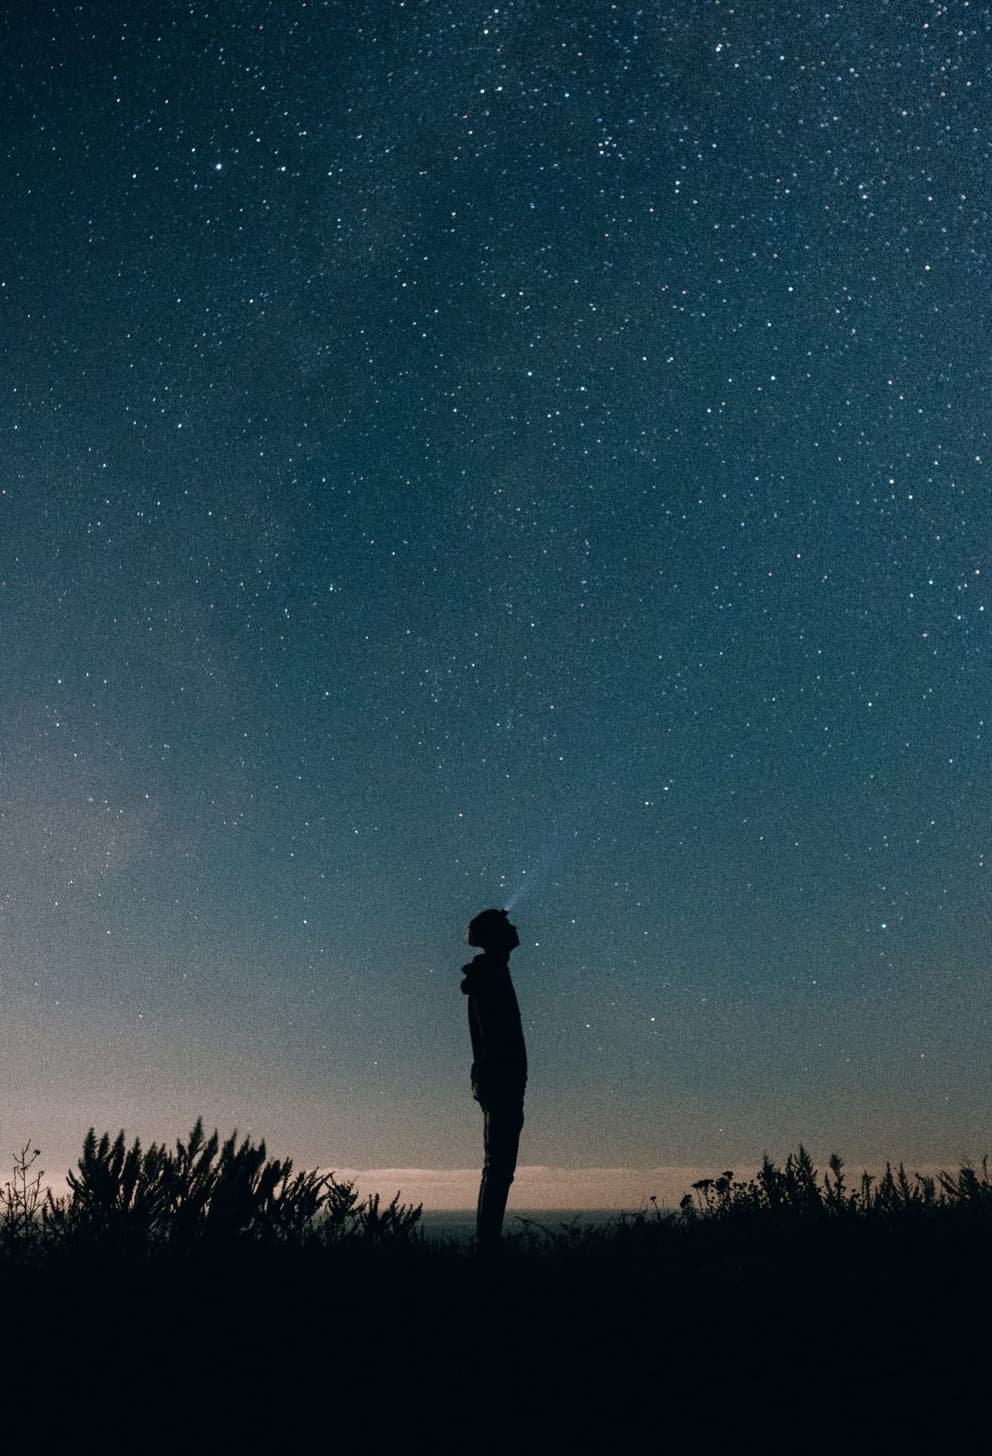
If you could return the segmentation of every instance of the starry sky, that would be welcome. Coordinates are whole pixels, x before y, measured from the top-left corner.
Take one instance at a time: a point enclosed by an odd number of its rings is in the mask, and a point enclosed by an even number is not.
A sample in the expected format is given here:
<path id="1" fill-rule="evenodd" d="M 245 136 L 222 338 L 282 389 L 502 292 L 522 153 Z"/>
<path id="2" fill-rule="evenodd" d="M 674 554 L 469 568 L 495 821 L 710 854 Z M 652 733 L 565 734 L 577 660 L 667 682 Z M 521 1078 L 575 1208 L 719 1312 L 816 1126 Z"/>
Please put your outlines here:
<path id="1" fill-rule="evenodd" d="M 0 669 L 0 981 L 3 1157 L 30 1137 L 61 1173 L 90 1125 L 171 1140 L 199 1114 L 311 1166 L 470 1169 L 481 1157 L 460 975 L 465 921 L 487 905 L 510 904 L 523 941 L 512 962 L 532 1061 L 522 1162 L 563 1168 L 737 1165 L 805 1143 L 818 1155 L 947 1162 L 988 1152 L 990 607 L 988 188 L 992 20 L 976 2 L 527 0 L 149 0 L 138 7 L 36 0 L 3 8 L 0 244 Z"/>

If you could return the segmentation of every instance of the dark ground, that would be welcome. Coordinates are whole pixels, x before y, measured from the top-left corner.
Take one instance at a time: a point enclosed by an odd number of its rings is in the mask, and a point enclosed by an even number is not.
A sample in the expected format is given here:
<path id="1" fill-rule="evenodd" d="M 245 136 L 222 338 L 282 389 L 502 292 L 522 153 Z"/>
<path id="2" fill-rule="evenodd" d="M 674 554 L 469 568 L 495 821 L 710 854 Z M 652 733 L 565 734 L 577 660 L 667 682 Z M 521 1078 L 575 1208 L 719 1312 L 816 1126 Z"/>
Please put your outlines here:
<path id="1" fill-rule="evenodd" d="M 630 1246 L 508 1251 L 497 1265 L 483 1265 L 464 1251 L 342 1249 L 128 1262 L 95 1255 L 4 1274 L 3 1368 L 7 1377 L 6 1430 L 87 1449 L 361 1450 L 571 1451 L 738 1443 L 798 1451 L 925 1449 L 932 1438 L 970 1446 L 984 1426 L 989 1355 L 989 1250 L 979 1224 L 963 1218 L 894 1234 L 883 1227 L 722 1239 L 714 1229 L 676 1239 L 633 1239 Z"/>

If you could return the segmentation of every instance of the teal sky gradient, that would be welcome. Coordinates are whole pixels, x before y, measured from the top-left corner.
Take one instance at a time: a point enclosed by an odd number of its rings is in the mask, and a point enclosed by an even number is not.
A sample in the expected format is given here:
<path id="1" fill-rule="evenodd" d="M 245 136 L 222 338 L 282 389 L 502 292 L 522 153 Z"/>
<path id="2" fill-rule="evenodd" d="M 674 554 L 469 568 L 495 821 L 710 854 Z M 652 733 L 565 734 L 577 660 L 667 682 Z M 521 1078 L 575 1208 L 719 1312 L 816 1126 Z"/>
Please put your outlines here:
<path id="1" fill-rule="evenodd" d="M 197 1115 L 316 1167 L 460 1169 L 480 1158 L 460 974 L 468 916 L 512 899 L 523 942 L 512 963 L 532 1061 L 522 1161 L 552 1167 L 741 1167 L 805 1143 L 819 1156 L 941 1164 L 987 1152 L 991 493 L 986 339 L 989 18 L 966 6 L 838 4 L 825 14 L 782 3 L 637 7 L 415 4 L 145 5 L 125 16 L 60 1 L 4 17 L 7 205 L 3 226 L 0 532 L 0 978 L 4 1031 L 1 1148 L 34 1139 L 51 1169 L 71 1163 L 90 1124 L 158 1140 L 186 1133 Z"/>

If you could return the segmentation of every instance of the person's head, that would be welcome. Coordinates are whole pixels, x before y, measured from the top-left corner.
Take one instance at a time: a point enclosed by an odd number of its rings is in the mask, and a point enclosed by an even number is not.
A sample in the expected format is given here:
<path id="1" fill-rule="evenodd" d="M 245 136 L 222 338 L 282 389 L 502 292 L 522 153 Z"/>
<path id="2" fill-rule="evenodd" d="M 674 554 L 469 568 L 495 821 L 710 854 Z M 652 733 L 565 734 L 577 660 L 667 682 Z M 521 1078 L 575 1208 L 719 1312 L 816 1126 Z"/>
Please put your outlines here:
<path id="1" fill-rule="evenodd" d="M 510 921 L 506 909 L 486 909 L 477 915 L 468 923 L 466 939 L 469 945 L 497 954 L 508 954 L 520 944 L 516 928 Z"/>

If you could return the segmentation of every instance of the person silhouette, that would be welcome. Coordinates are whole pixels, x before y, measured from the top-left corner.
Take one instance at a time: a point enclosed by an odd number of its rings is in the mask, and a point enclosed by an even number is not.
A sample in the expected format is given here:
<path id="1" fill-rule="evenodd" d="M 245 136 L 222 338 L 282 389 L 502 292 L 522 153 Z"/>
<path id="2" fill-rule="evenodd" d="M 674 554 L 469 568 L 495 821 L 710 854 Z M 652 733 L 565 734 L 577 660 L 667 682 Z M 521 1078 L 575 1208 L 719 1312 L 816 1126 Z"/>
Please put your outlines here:
<path id="1" fill-rule="evenodd" d="M 484 1113 L 484 1158 L 475 1220 L 479 1252 L 491 1253 L 499 1247 L 508 1192 L 514 1178 L 520 1134 L 524 1121 L 523 1106 L 527 1075 L 527 1059 L 518 1003 L 509 972 L 509 955 L 521 942 L 506 910 L 488 909 L 475 916 L 469 923 L 466 936 L 468 944 L 483 951 L 463 968 L 462 992 L 468 997 L 468 1015 L 473 1057 L 471 1072 L 472 1094 Z"/>

